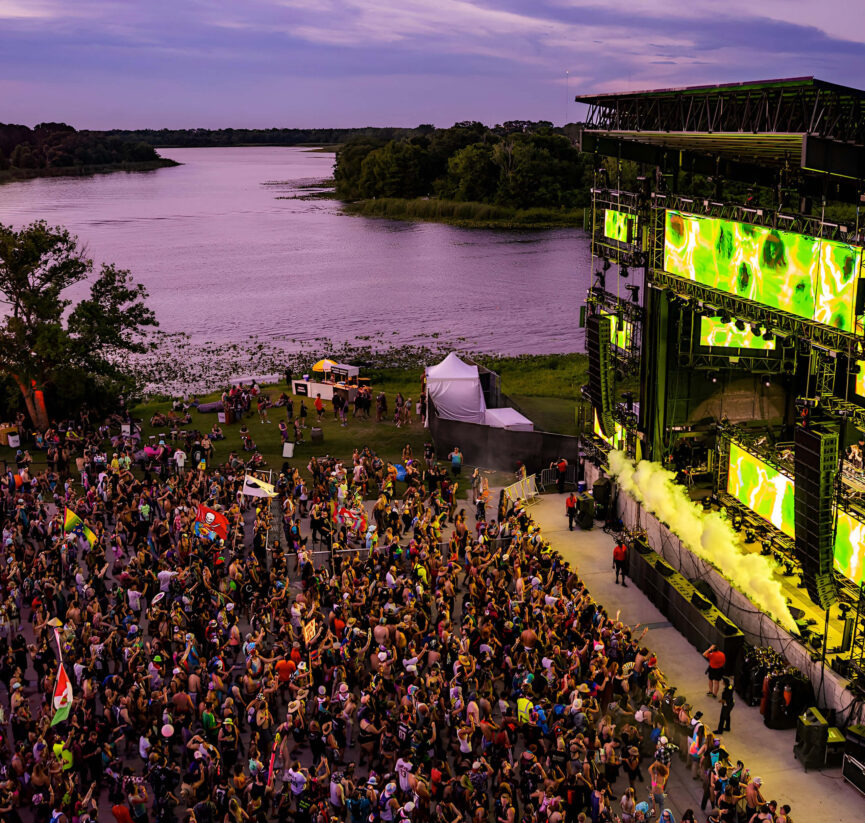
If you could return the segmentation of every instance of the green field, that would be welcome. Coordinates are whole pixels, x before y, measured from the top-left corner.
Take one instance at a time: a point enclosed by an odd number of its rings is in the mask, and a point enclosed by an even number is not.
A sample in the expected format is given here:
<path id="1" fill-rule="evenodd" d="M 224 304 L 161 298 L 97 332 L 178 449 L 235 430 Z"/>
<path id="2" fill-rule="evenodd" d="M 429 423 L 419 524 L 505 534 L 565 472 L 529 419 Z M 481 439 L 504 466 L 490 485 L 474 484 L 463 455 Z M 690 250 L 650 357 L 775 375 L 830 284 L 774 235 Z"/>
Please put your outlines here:
<path id="1" fill-rule="evenodd" d="M 422 457 L 424 444 L 431 436 L 414 415 L 411 427 L 397 427 L 392 420 L 394 398 L 398 392 L 416 403 L 420 392 L 422 369 L 379 369 L 362 371 L 362 376 L 370 378 L 374 397 L 380 390 L 386 392 L 389 412 L 388 420 L 376 424 L 374 409 L 369 420 L 354 419 L 349 412 L 348 427 L 343 427 L 334 419 L 331 404 L 326 402 L 326 412 L 322 422 L 323 442 L 311 443 L 309 428 L 304 433 L 305 442 L 296 447 L 294 457 L 289 462 L 304 472 L 310 458 L 328 454 L 350 462 L 354 450 L 367 446 L 387 461 L 400 462 L 403 448 L 408 442 L 416 457 Z M 520 409 L 534 421 L 537 429 L 575 435 L 574 409 L 580 386 L 586 379 L 586 356 L 577 354 L 509 358 L 477 358 L 478 362 L 500 372 L 502 392 L 512 396 Z M 270 424 L 261 423 L 256 410 L 245 421 L 258 448 L 270 468 L 278 471 L 284 462 L 278 421 L 286 418 L 284 408 L 274 408 L 269 411 Z M 170 433 L 170 427 L 150 427 L 149 422 L 155 412 L 168 412 L 172 406 L 169 400 L 161 399 L 144 402 L 134 408 L 133 415 L 143 421 L 143 443 Z M 222 426 L 226 439 L 215 443 L 215 461 L 222 464 L 233 450 L 243 457 L 239 432 L 240 423 Z M 193 409 L 191 427 L 207 434 L 216 420 L 216 413 L 200 414 Z M 274 400 L 287 388 L 285 382 L 265 387 L 264 391 Z M 489 473 L 490 485 L 504 484 L 511 477 L 505 473 Z M 307 426 L 316 425 L 316 415 L 311 399 L 307 399 Z M 35 470 L 44 468 L 44 455 L 32 450 Z M 0 452 L 10 462 L 14 461 L 14 451 L 3 447 Z M 219 392 L 197 398 L 202 402 L 218 399 Z M 298 413 L 301 398 L 294 397 L 294 411 Z"/>

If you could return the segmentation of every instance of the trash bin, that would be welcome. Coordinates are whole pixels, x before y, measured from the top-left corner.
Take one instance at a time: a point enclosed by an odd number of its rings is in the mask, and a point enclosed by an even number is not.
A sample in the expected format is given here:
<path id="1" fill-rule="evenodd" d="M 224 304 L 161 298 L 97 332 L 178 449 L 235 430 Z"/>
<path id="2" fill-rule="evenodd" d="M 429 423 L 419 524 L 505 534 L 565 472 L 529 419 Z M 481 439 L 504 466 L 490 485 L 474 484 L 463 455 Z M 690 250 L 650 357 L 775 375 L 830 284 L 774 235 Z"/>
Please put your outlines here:
<path id="1" fill-rule="evenodd" d="M 294 454 L 294 450 L 295 444 L 292 442 L 287 442 L 283 444 L 283 449 L 282 456 L 285 458 L 293 458 Z"/>
<path id="2" fill-rule="evenodd" d="M 318 427 L 312 427 L 311 430 L 310 437 L 312 442 L 323 442 L 323 432 L 322 428 Z"/>

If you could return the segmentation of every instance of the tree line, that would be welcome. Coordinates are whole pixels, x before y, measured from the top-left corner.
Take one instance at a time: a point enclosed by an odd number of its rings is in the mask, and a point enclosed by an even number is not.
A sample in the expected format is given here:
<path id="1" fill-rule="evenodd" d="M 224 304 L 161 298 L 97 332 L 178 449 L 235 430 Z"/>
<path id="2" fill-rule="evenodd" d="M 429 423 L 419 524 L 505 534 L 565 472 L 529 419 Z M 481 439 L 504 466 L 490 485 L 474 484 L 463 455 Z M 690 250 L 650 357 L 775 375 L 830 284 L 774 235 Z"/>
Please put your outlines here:
<path id="1" fill-rule="evenodd" d="M 437 197 L 450 200 L 503 205 L 521 209 L 537 207 L 572 208 L 588 205 L 592 174 L 592 158 L 579 152 L 569 135 L 572 127 L 556 130 L 550 122 L 512 121 L 492 128 L 474 121 L 457 123 L 447 130 L 421 126 L 412 134 L 390 139 L 356 135 L 338 150 L 335 167 L 336 192 L 342 199 L 402 198 Z"/>
<path id="2" fill-rule="evenodd" d="M 342 144 L 353 138 L 375 139 L 384 141 L 409 137 L 416 133 L 417 129 L 399 128 L 360 127 L 356 128 L 320 128 L 216 129 L 195 128 L 191 129 L 167 129 L 109 130 L 103 134 L 134 142 L 141 141 L 156 147 L 226 147 L 252 145 L 294 146 L 301 145 L 317 146 Z"/>
<path id="3" fill-rule="evenodd" d="M 79 131 L 65 123 L 41 123 L 33 128 L 12 123 L 0 123 L 0 170 L 15 169 L 66 169 L 87 166 L 106 166 L 139 163 L 156 162 L 161 159 L 152 146 L 142 141 L 134 141 L 96 131 Z"/>

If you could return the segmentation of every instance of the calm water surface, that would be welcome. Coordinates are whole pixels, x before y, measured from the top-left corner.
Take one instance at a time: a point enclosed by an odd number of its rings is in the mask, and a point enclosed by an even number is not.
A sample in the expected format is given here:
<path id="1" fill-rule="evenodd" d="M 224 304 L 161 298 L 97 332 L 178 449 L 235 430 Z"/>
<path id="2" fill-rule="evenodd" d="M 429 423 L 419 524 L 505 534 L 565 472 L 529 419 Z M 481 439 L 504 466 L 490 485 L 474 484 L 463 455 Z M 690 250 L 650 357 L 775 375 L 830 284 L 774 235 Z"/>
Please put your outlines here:
<path id="1" fill-rule="evenodd" d="M 20 225 L 39 218 L 68 227 L 86 246 L 93 260 L 116 262 L 146 285 L 163 331 L 189 333 L 195 341 L 238 341 L 253 335 L 288 342 L 323 337 L 342 342 L 370 335 L 384 343 L 444 343 L 468 350 L 517 354 L 582 350 L 584 337 L 578 327 L 579 308 L 589 284 L 589 249 L 586 235 L 581 230 L 521 231 L 465 230 L 439 224 L 404 222 L 343 216 L 336 201 L 292 199 L 305 194 L 308 186 L 331 175 L 334 155 L 293 148 L 162 149 L 162 154 L 185 165 L 151 172 L 34 180 L 0 187 L 0 222 Z"/>

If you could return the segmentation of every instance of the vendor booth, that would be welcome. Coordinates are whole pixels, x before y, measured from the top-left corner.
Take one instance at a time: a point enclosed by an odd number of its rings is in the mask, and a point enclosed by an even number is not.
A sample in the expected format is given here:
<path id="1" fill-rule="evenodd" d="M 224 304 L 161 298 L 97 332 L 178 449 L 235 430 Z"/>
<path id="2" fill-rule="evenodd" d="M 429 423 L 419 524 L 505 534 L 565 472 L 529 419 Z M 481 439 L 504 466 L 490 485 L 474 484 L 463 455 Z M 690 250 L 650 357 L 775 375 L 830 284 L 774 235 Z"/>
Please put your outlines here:
<path id="1" fill-rule="evenodd" d="M 338 363 L 329 359 L 323 359 L 313 365 L 312 370 L 315 374 L 311 376 L 305 374 L 303 379 L 292 380 L 292 391 L 295 395 L 314 398 L 319 394 L 323 400 L 332 400 L 335 394 L 339 394 L 352 403 L 357 395 L 359 380 L 359 368 L 351 365 Z"/>

